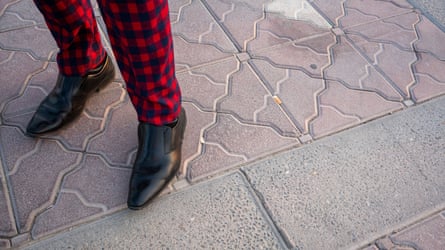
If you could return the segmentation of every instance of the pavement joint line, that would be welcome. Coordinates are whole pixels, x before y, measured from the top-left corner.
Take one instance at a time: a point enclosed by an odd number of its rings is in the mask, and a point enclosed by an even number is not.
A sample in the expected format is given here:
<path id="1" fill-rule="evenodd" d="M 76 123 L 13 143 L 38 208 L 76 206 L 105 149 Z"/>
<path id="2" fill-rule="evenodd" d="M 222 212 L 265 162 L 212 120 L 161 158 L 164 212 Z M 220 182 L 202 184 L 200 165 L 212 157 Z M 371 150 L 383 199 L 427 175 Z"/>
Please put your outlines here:
<path id="1" fill-rule="evenodd" d="M 385 80 L 390 84 L 392 88 L 402 96 L 402 98 L 406 98 L 407 96 L 397 85 L 378 65 L 373 65 L 371 59 L 367 57 L 355 43 L 352 39 L 347 36 L 344 37 L 346 41 L 356 52 L 361 57 L 370 65 L 371 65 L 373 69 L 377 71 L 383 78 Z"/>
<path id="2" fill-rule="evenodd" d="M 278 224 L 273 218 L 274 218 L 271 211 L 268 207 L 264 197 L 262 193 L 254 187 L 250 179 L 249 175 L 245 172 L 243 168 L 240 168 L 239 171 L 243 177 L 244 181 L 246 182 L 257 204 L 257 207 L 262 211 L 263 215 L 268 222 L 268 223 L 273 229 L 275 233 L 282 242 L 280 243 L 285 245 L 289 250 L 295 247 L 290 238 L 287 234 Z"/>
<path id="3" fill-rule="evenodd" d="M 222 30 L 224 34 L 229 40 L 235 48 L 236 49 L 238 53 L 243 52 L 244 50 L 242 47 L 236 40 L 230 32 L 228 28 L 224 25 L 224 19 L 220 21 L 217 15 L 213 10 L 209 4 L 204 0 L 200 0 L 201 4 L 203 5 L 215 22 Z"/>
<path id="4" fill-rule="evenodd" d="M 360 249 L 368 245 L 373 243 L 382 238 L 389 236 L 415 226 L 418 224 L 444 212 L 445 210 L 445 202 L 442 203 L 434 207 L 427 210 L 423 211 L 418 214 L 412 216 L 406 220 L 399 223 L 390 228 L 385 228 L 380 232 L 376 232 L 371 234 L 365 239 L 351 246 L 351 249 Z"/>

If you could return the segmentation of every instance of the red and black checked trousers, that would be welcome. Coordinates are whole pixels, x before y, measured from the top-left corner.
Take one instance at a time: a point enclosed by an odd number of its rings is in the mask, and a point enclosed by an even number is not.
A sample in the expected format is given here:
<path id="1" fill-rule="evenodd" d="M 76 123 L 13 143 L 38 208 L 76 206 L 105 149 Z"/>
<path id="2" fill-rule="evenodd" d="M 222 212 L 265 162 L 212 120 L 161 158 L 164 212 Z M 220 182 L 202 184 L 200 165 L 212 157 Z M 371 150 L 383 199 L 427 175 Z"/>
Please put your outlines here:
<path id="1" fill-rule="evenodd" d="M 137 112 L 139 121 L 159 125 L 173 122 L 180 113 L 181 93 L 175 74 L 173 47 L 167 0 L 97 0 L 105 22 L 113 51 L 125 82 L 131 100 Z M 57 56 L 57 61 L 60 73 L 69 76 L 83 76 L 100 64 L 105 59 L 105 50 L 102 44 L 91 3 L 87 0 L 33 0 L 44 16 L 47 24 L 60 50 Z"/>

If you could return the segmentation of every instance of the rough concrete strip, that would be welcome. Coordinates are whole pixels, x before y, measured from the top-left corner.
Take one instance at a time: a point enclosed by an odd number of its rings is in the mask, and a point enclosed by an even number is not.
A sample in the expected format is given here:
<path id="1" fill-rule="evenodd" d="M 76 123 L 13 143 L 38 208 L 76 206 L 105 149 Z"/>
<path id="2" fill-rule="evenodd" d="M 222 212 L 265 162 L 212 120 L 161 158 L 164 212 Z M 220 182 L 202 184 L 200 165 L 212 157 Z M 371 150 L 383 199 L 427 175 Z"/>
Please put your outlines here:
<path id="1" fill-rule="evenodd" d="M 28 247 L 27 249 L 164 249 L 279 249 L 284 248 L 284 243 L 278 238 L 276 232 L 264 215 L 264 211 L 258 207 L 257 202 L 243 177 L 236 173 L 213 181 L 197 185 L 184 191 L 160 198 L 147 208 L 139 212 L 125 211 L 104 220 L 78 228 Z"/>
<path id="2" fill-rule="evenodd" d="M 377 237 L 390 233 L 390 229 L 397 229 L 425 211 L 443 209 L 445 198 L 444 172 L 445 160 L 443 156 L 445 151 L 445 96 L 437 99 L 370 123 L 318 141 L 312 144 L 281 154 L 244 168 L 249 180 L 258 193 L 279 229 L 298 249 L 342 249 L 364 242 L 370 242 Z"/>

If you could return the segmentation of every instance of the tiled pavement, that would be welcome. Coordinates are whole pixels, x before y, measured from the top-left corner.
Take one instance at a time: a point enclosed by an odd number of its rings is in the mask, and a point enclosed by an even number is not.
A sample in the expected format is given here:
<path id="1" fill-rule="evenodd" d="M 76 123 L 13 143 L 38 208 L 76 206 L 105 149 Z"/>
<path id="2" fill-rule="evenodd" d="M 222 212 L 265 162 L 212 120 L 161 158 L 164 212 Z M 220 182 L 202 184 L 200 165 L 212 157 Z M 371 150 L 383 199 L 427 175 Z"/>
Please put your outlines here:
<path id="1" fill-rule="evenodd" d="M 183 91 L 184 106 L 189 116 L 183 155 L 183 169 L 178 181 L 171 189 L 179 189 L 274 153 L 299 146 L 320 138 L 415 105 L 445 93 L 445 34 L 404 0 L 312 0 L 170 0 L 170 7 L 176 53 L 177 75 Z M 22 132 L 39 102 L 51 89 L 57 74 L 54 58 L 57 48 L 41 16 L 30 0 L 0 0 L 0 182 L 0 247 L 22 244 L 110 214 L 125 208 L 128 180 L 136 148 L 136 116 L 127 97 L 121 77 L 117 76 L 114 83 L 89 101 L 86 109 L 78 120 L 62 130 L 37 139 L 27 138 Z M 397 235 L 392 243 L 414 234 L 408 230 Z"/>

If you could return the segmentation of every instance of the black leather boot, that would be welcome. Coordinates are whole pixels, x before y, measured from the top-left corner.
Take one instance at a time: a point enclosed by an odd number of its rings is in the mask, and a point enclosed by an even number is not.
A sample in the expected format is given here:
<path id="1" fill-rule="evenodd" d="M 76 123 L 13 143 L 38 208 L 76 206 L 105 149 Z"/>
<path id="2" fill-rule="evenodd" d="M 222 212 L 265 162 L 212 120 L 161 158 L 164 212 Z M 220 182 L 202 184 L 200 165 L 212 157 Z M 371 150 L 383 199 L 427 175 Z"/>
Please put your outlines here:
<path id="1" fill-rule="evenodd" d="M 34 115 L 28 125 L 26 133 L 30 136 L 34 136 L 55 130 L 79 116 L 82 111 L 89 96 L 94 92 L 104 87 L 114 79 L 115 70 L 113 64 L 107 54 L 103 63 L 97 68 L 91 71 L 85 77 L 67 77 L 59 73 L 56 85 L 49 95 L 41 102 Z"/>
<path id="2" fill-rule="evenodd" d="M 130 186 L 127 204 L 129 209 L 137 210 L 142 208 L 147 205 L 150 201 L 160 193 L 176 175 L 180 167 L 181 159 L 181 151 L 186 123 L 186 115 L 184 110 L 182 109 L 177 121 L 173 124 L 162 126 L 156 126 L 145 123 L 140 123 L 138 129 L 138 138 L 139 142 L 137 156 L 134 164 L 130 181 Z"/>

